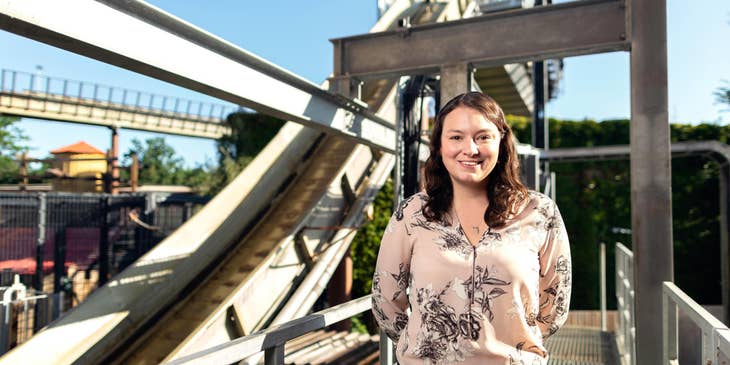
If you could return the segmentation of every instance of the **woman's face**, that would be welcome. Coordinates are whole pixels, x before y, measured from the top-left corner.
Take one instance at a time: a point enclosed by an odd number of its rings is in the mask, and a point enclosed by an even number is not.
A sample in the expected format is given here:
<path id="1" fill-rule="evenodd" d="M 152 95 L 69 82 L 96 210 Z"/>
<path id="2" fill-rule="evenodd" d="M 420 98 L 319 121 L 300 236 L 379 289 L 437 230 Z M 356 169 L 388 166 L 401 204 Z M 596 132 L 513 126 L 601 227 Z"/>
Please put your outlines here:
<path id="1" fill-rule="evenodd" d="M 478 111 L 467 107 L 462 106 L 455 109 L 445 116 L 441 136 L 441 156 L 444 164 L 450 176 L 453 185 L 468 187 L 483 185 L 497 163 L 501 138 L 501 133 L 495 124 L 489 121 Z"/>

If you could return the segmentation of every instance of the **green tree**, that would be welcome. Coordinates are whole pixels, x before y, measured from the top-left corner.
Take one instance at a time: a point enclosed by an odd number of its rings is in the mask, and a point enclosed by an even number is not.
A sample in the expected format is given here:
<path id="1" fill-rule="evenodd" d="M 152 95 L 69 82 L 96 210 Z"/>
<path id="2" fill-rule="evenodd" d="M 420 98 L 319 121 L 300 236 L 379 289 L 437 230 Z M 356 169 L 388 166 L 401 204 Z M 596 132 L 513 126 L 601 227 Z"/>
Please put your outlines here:
<path id="1" fill-rule="evenodd" d="M 217 140 L 218 154 L 218 166 L 210 169 L 209 177 L 202 186 L 201 192 L 207 195 L 214 195 L 231 182 L 256 156 L 270 141 L 284 124 L 282 120 L 262 114 L 241 111 L 228 115 L 225 122 L 232 130 L 232 134 L 224 136 Z"/>
<path id="2" fill-rule="evenodd" d="M 724 81 L 725 85 L 718 88 L 716 92 L 714 93 L 716 100 L 717 103 L 722 104 L 724 104 L 729 108 L 725 110 L 730 112 L 730 82 L 726 81 Z"/>
<path id="3" fill-rule="evenodd" d="M 0 115 L 0 183 L 12 183 L 17 182 L 19 169 L 18 163 L 15 160 L 17 154 L 25 152 L 29 149 L 22 144 L 29 139 L 19 128 L 13 125 L 20 118 Z"/>
<path id="4" fill-rule="evenodd" d="M 177 185 L 189 185 L 188 177 L 190 177 L 190 171 L 185 169 L 183 159 L 177 155 L 173 147 L 167 144 L 164 138 L 161 137 L 147 138 L 144 143 L 136 138 L 132 140 L 132 146 L 129 151 L 125 154 L 126 162 L 124 163 L 128 164 L 133 153 L 137 154 L 141 166 L 139 174 L 139 184 L 146 184 Z"/>
<path id="5" fill-rule="evenodd" d="M 350 252 L 353 259 L 353 276 L 352 297 L 356 298 L 370 294 L 375 265 L 382 235 L 391 217 L 393 204 L 393 182 L 389 179 L 378 193 L 373 203 L 374 213 L 373 220 L 360 227 L 351 245 Z M 371 316 L 367 315 L 359 315 L 353 319 L 353 325 L 358 331 L 374 333 L 376 326 Z"/>

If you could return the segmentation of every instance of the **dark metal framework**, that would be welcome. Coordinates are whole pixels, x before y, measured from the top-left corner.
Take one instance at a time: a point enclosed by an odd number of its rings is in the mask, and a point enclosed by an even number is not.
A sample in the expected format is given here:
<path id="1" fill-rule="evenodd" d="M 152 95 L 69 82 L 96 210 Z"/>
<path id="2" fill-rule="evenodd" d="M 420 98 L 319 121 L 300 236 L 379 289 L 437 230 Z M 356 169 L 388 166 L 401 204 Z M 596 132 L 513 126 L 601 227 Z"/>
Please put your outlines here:
<path id="1" fill-rule="evenodd" d="M 615 0 L 586 0 L 517 10 L 513 10 L 455 21 L 416 26 L 410 28 L 334 39 L 334 76 L 354 77 L 362 80 L 390 76 L 437 73 L 443 65 L 466 61 L 476 68 L 528 61 L 615 51 L 625 51 L 631 48 L 628 34 L 626 2 Z"/>
<path id="2" fill-rule="evenodd" d="M 185 195 L 172 195 L 159 193 L 127 195 L 57 193 L 1 193 L 0 198 L 0 213 L 9 217 L 0 221 L 0 261 L 21 261 L 35 258 L 35 270 L 32 274 L 27 267 L 19 266 L 12 271 L 19 273 L 27 284 L 31 283 L 38 292 L 43 290 L 43 278 L 48 272 L 44 268 L 44 262 L 53 262 L 54 292 L 71 291 L 71 283 L 67 277 L 67 264 L 71 263 L 81 270 L 99 269 L 99 286 L 103 285 L 111 275 L 122 270 L 181 225 L 210 199 Z M 148 228 L 140 225 L 149 223 Z"/>

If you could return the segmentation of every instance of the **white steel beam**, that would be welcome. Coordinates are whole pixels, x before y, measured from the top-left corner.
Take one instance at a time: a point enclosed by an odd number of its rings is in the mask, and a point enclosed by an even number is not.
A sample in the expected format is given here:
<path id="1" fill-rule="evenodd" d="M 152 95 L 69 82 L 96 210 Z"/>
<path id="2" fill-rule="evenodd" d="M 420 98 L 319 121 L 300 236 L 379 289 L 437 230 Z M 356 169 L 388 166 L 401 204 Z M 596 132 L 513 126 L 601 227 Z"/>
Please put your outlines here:
<path id="1" fill-rule="evenodd" d="M 254 109 L 260 112 L 349 138 L 357 142 L 388 152 L 394 152 L 395 136 L 391 121 L 387 121 L 368 110 L 365 104 L 332 93 L 239 47 L 141 1 L 107 0 L 103 1 L 81 0 L 62 2 L 47 0 L 0 0 L 0 28 L 10 32 L 196 91 Z"/>
<path id="2" fill-rule="evenodd" d="M 430 24 L 376 33 L 333 39 L 335 76 L 348 76 L 363 79 L 412 74 L 437 73 L 442 65 L 466 61 L 476 68 L 541 59 L 555 58 L 631 49 L 627 31 L 625 1 L 613 0 L 585 0 L 503 12 L 449 22 Z"/>

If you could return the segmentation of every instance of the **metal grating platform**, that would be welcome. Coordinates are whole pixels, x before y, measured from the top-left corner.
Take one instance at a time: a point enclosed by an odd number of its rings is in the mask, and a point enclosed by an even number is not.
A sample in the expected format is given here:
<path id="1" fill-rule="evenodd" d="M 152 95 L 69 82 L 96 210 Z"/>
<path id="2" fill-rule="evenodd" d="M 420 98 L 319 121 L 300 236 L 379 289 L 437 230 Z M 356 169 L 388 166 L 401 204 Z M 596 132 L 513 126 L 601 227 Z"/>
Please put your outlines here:
<path id="1" fill-rule="evenodd" d="M 603 332 L 596 328 L 574 327 L 568 326 L 561 329 L 546 341 L 546 346 L 550 354 L 550 359 L 548 363 L 551 365 L 620 365 L 619 356 L 614 334 L 610 332 Z"/>

